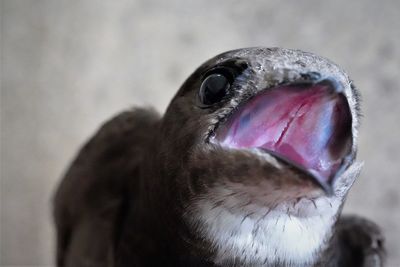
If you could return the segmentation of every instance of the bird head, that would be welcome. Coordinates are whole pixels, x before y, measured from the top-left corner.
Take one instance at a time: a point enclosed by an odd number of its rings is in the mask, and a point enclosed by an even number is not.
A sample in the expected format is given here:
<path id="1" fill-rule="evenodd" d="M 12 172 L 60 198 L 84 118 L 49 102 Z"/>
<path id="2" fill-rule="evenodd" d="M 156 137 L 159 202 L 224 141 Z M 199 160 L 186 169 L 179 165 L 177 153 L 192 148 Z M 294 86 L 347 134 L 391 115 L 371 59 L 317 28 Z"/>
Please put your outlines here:
<path id="1" fill-rule="evenodd" d="M 160 169 L 173 180 L 175 193 L 185 211 L 185 219 L 202 238 L 210 241 L 220 262 L 229 261 L 235 255 L 245 262 L 249 263 L 282 261 L 283 256 L 290 263 L 301 257 L 306 262 L 311 262 L 315 253 L 323 248 L 349 189 L 360 172 L 361 165 L 355 161 L 359 120 L 359 98 L 355 87 L 345 72 L 330 60 L 302 51 L 277 48 L 247 48 L 227 52 L 210 59 L 198 68 L 184 83 L 171 102 L 162 120 L 159 136 L 159 153 L 163 163 Z"/>

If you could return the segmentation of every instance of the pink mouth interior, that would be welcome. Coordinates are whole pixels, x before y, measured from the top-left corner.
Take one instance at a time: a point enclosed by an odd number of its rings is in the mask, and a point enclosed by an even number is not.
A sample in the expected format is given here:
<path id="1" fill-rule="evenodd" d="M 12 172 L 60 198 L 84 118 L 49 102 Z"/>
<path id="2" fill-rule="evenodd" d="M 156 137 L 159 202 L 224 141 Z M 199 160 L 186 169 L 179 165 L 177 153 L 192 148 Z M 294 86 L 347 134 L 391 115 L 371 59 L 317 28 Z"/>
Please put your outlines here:
<path id="1" fill-rule="evenodd" d="M 351 123 L 351 115 L 347 101 L 344 95 L 336 92 L 326 84 L 314 84 L 306 87 L 302 86 L 282 86 L 268 90 L 257 95 L 240 108 L 222 125 L 217 130 L 215 138 L 223 146 L 233 148 L 260 148 L 307 171 L 323 183 L 330 183 L 336 173 L 342 165 L 345 157 L 350 153 L 352 144 Z"/>

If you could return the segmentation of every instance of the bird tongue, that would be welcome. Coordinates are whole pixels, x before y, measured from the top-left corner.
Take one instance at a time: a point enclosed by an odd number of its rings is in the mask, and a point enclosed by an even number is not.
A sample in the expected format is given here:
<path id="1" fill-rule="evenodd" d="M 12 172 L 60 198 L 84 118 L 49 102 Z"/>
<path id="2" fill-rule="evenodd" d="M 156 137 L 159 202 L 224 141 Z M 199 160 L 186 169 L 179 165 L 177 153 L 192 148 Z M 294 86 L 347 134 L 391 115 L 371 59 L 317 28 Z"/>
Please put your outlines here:
<path id="1" fill-rule="evenodd" d="M 334 176 L 341 166 L 346 156 L 350 153 L 352 141 L 351 126 L 351 114 L 345 95 L 335 92 L 329 85 L 320 83 L 307 86 L 281 86 L 268 90 L 257 95 L 240 108 L 217 130 L 215 138 L 221 145 L 232 148 L 260 148 L 310 173 L 321 183 L 331 183 Z"/>

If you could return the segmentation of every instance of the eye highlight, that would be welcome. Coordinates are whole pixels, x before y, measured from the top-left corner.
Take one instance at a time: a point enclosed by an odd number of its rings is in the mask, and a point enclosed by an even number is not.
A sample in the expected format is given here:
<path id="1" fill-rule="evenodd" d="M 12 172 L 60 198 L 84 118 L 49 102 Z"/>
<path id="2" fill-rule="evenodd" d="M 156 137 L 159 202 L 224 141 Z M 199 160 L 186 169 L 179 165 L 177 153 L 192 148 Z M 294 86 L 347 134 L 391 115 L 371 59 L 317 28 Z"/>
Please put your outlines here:
<path id="1" fill-rule="evenodd" d="M 222 99 L 227 93 L 231 85 L 230 79 L 221 73 L 212 73 L 205 78 L 202 83 L 200 87 L 199 95 L 201 103 L 205 105 L 211 105 L 221 101 Z"/>

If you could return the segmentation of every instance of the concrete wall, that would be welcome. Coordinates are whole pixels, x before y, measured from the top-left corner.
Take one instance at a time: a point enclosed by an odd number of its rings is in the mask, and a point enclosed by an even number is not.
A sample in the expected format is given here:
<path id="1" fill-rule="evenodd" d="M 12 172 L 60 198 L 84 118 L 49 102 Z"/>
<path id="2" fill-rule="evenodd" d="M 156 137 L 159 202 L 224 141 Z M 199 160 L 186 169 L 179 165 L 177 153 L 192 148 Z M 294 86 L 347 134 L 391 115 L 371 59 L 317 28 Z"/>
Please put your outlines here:
<path id="1" fill-rule="evenodd" d="M 400 1 L 378 1 L 374 0 L 356 1 L 214 1 L 154 0 L 128 1 L 69 0 L 55 1 L 1 0 L 1 222 L 1 264 L 5 266 L 16 265 L 52 265 L 54 241 L 50 210 L 50 197 L 63 172 L 79 147 L 96 129 L 100 123 L 122 109 L 135 105 L 154 105 L 162 112 L 184 79 L 201 63 L 217 53 L 240 47 L 253 46 L 277 46 L 307 50 L 330 58 L 344 67 L 351 75 L 362 92 L 364 116 L 360 139 L 360 158 L 366 162 L 363 174 L 351 192 L 345 210 L 366 216 L 378 222 L 387 234 L 387 243 L 391 266 L 400 266 L 400 137 L 400 85 L 399 81 L 400 59 Z"/>

